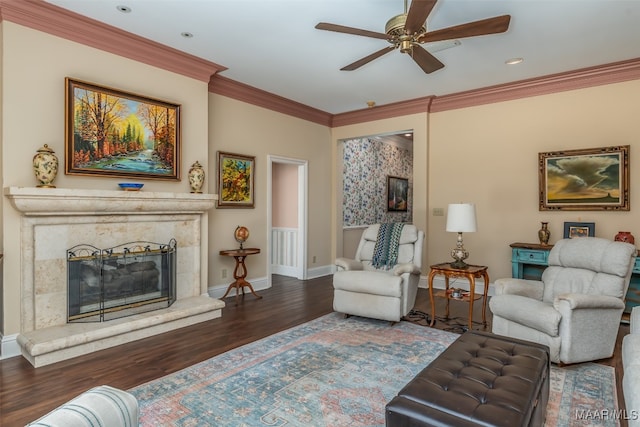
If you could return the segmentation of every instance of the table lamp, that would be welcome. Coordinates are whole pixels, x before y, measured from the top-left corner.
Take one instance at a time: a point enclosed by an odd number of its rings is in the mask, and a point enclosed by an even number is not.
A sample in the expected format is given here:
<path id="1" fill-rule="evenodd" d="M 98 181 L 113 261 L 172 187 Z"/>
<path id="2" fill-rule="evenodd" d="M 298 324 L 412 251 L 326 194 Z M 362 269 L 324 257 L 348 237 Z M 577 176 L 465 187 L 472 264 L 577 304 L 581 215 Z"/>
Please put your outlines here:
<path id="1" fill-rule="evenodd" d="M 475 204 L 461 203 L 459 204 L 449 204 L 448 207 L 446 229 L 447 232 L 458 232 L 456 248 L 451 251 L 451 256 L 456 260 L 450 265 L 454 268 L 464 269 L 469 267 L 464 261 L 470 255 L 463 245 L 462 232 L 476 232 L 477 228 Z"/>

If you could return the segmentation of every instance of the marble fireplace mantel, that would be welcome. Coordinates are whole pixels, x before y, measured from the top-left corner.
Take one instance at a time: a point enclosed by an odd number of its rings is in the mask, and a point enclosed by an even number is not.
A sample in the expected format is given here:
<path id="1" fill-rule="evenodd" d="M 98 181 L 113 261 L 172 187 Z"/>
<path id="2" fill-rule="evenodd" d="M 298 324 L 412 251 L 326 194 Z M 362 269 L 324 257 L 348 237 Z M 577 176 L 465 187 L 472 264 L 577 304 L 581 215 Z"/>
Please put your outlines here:
<path id="1" fill-rule="evenodd" d="M 60 216 L 93 214 L 100 215 L 123 214 L 202 213 L 214 206 L 217 196 L 212 194 L 203 194 L 133 191 L 94 190 L 78 189 L 16 187 L 6 187 L 5 196 L 9 198 L 16 209 L 24 215 L 33 216 Z"/>
<path id="2" fill-rule="evenodd" d="M 20 329 L 17 340 L 22 355 L 36 367 L 45 365 L 219 317 L 224 303 L 208 296 L 206 272 L 201 268 L 207 257 L 206 236 L 202 236 L 203 220 L 205 213 L 214 206 L 217 195 L 207 194 L 54 188 L 6 187 L 3 192 L 14 208 L 21 214 L 20 227 L 20 284 L 21 290 Z M 66 250 L 80 243 L 91 244 L 97 247 L 112 247 L 131 241 L 167 242 L 174 237 L 178 243 L 177 258 L 177 283 L 176 300 L 171 307 L 109 321 L 96 323 L 70 324 L 66 322 L 67 295 Z"/>

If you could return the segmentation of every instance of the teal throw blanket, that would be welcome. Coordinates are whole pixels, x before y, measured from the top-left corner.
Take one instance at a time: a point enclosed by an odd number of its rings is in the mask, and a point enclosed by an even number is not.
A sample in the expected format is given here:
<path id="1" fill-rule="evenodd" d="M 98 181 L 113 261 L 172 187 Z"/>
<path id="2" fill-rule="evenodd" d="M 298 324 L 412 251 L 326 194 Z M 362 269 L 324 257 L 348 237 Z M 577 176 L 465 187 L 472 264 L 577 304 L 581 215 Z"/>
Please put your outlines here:
<path id="1" fill-rule="evenodd" d="M 374 247 L 374 251 L 372 260 L 372 264 L 375 268 L 388 269 L 392 268 L 397 262 L 400 238 L 404 224 L 402 223 L 381 223 L 379 229 L 376 242 Z"/>

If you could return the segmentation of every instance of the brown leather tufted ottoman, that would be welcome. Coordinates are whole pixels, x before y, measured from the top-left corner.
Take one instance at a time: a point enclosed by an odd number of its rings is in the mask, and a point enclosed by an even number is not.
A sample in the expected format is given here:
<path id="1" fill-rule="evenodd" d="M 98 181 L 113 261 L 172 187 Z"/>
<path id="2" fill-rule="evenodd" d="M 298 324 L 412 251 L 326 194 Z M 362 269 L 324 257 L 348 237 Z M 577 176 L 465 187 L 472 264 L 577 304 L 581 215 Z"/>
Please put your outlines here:
<path id="1" fill-rule="evenodd" d="M 462 335 L 402 389 L 394 399 L 386 405 L 386 427 L 415 426 L 543 426 L 549 393 L 549 351 L 546 346 L 480 331 L 468 331 Z"/>

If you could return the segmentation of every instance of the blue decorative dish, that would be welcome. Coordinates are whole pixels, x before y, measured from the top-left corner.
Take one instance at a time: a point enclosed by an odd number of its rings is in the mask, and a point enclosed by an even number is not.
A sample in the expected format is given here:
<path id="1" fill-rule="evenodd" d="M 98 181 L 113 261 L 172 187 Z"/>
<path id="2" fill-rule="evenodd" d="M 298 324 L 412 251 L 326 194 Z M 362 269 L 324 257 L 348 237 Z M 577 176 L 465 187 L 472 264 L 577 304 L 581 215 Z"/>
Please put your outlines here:
<path id="1" fill-rule="evenodd" d="M 124 182 L 126 183 L 120 183 L 118 184 L 121 189 L 127 191 L 138 191 L 142 188 L 144 184 L 142 183 Z"/>

